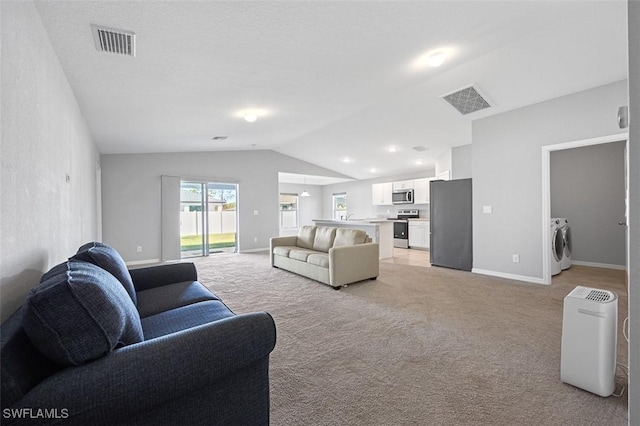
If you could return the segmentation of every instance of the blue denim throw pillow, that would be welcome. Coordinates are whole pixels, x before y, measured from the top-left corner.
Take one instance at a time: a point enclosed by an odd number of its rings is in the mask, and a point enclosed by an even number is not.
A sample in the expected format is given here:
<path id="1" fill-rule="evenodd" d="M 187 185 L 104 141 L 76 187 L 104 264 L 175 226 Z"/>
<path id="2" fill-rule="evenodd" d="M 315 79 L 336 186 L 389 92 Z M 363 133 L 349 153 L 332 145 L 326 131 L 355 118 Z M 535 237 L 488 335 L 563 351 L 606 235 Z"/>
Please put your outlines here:
<path id="1" fill-rule="evenodd" d="M 36 348 L 47 357 L 59 363 L 67 365 L 78 365 L 102 357 L 117 348 L 144 340 L 140 319 L 136 308 L 124 288 L 114 276 L 97 266 L 82 261 L 69 260 L 64 271 L 61 264 L 54 268 L 58 274 L 50 274 L 46 280 L 31 290 L 24 306 L 23 328 Z"/>
<path id="2" fill-rule="evenodd" d="M 135 290 L 130 273 L 124 261 L 118 252 L 113 248 L 103 243 L 96 242 L 92 242 L 81 246 L 76 254 L 71 259 L 92 263 L 104 269 L 116 277 L 123 286 L 133 301 L 134 305 L 137 305 L 137 299 Z"/>

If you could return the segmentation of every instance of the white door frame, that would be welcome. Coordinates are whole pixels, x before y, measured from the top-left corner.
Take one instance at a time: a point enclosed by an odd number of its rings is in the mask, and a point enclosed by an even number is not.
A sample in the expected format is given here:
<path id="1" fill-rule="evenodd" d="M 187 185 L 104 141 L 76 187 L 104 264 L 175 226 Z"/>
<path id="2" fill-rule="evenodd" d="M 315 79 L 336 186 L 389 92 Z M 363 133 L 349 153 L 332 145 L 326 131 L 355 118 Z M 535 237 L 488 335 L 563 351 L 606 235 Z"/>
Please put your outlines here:
<path id="1" fill-rule="evenodd" d="M 629 133 L 621 133 L 601 137 L 579 140 L 564 143 L 542 146 L 542 237 L 543 283 L 548 285 L 551 284 L 550 256 L 550 242 L 549 221 L 551 216 L 550 207 L 550 198 L 551 194 L 550 185 L 550 152 L 600 144 L 625 141 L 628 147 Z M 628 164 L 626 168 L 625 179 L 628 188 Z M 625 214 L 628 218 L 628 210 Z M 628 255 L 628 246 L 627 248 L 627 257 Z M 628 201 L 626 204 L 628 209 Z"/>

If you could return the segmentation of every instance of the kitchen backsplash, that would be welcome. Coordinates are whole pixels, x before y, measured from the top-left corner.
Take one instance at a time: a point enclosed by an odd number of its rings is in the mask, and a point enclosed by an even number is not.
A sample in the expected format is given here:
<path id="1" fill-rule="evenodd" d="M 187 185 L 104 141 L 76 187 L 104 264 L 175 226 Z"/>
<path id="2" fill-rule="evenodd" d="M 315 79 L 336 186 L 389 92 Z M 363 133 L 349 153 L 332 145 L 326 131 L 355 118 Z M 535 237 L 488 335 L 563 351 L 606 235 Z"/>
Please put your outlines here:
<path id="1" fill-rule="evenodd" d="M 392 218 L 397 217 L 397 210 L 412 209 L 416 208 L 412 205 L 403 205 L 399 206 L 374 206 L 375 210 L 375 216 L 379 218 Z M 430 214 L 428 208 L 417 208 L 419 212 L 419 217 L 422 218 L 428 219 Z"/>

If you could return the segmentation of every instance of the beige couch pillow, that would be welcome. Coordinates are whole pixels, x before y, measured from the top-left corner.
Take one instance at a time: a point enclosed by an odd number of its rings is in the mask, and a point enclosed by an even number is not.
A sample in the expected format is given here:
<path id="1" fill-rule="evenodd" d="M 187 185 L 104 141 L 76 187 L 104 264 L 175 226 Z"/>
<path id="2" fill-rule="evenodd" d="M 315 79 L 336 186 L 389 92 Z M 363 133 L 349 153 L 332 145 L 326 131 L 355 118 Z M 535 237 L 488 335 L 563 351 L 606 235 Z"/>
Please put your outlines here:
<path id="1" fill-rule="evenodd" d="M 334 242 L 333 247 L 348 246 L 350 245 L 361 244 L 365 242 L 367 238 L 367 233 L 363 230 L 354 229 L 346 228 L 338 228 L 336 232 L 336 236 Z"/>
<path id="2" fill-rule="evenodd" d="M 302 226 L 299 230 L 297 238 L 297 246 L 302 248 L 313 249 L 313 246 L 316 233 L 316 226 Z"/>
<path id="3" fill-rule="evenodd" d="M 330 227 L 317 227 L 314 241 L 313 245 L 313 249 L 318 251 L 327 252 L 333 246 L 336 233 L 336 228 Z"/>

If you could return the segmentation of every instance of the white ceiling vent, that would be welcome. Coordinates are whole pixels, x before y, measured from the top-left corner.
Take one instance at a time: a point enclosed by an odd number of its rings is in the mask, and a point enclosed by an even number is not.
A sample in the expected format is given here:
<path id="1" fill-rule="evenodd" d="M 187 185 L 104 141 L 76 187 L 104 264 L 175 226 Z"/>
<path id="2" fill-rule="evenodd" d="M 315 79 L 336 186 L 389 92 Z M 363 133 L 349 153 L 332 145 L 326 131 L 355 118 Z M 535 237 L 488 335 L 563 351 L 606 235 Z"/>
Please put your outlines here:
<path id="1" fill-rule="evenodd" d="M 458 110 L 461 114 L 465 115 L 487 108 L 491 106 L 478 92 L 473 86 L 468 86 L 466 87 L 445 95 L 440 96 Z"/>
<path id="2" fill-rule="evenodd" d="M 427 150 L 427 148 L 421 145 L 417 146 L 412 147 L 413 150 L 417 152 L 423 152 Z"/>
<path id="3" fill-rule="evenodd" d="M 134 32 L 110 28 L 93 24 L 91 25 L 95 46 L 98 51 L 125 55 L 135 57 L 136 55 L 135 36 Z"/>

